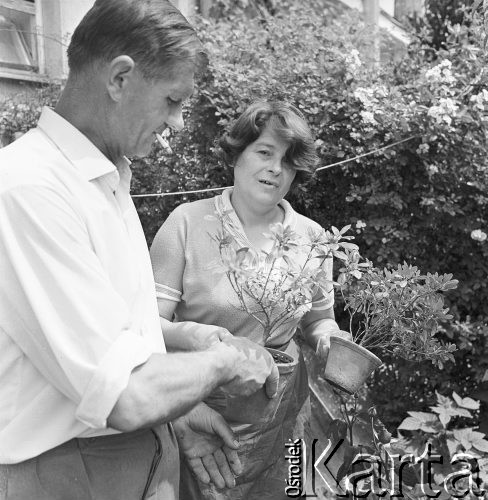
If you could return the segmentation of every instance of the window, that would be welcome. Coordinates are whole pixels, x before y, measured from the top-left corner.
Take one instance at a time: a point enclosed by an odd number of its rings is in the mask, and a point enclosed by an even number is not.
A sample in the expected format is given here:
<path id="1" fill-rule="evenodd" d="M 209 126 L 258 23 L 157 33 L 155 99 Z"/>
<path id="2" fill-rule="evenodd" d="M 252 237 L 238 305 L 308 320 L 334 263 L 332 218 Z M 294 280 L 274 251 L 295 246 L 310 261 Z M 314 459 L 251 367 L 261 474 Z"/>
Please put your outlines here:
<path id="1" fill-rule="evenodd" d="M 17 74 L 28 73 L 39 73 L 39 45 L 38 40 L 39 22 L 36 22 L 38 5 L 36 5 L 36 0 L 0 0 L 0 73 L 4 74 L 7 73 Z"/>

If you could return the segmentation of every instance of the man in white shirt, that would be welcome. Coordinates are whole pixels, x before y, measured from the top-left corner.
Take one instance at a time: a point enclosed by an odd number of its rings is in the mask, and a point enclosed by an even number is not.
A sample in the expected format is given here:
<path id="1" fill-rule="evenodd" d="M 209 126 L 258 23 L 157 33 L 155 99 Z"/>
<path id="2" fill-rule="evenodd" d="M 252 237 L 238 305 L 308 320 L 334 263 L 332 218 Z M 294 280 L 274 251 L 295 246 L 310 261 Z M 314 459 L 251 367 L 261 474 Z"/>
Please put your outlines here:
<path id="1" fill-rule="evenodd" d="M 201 49 L 193 29 L 168 0 L 98 0 L 74 32 L 68 52 L 70 74 L 56 110 L 44 109 L 37 127 L 0 152 L 0 499 L 42 500 L 133 499 L 173 500 L 178 498 L 179 461 L 174 432 L 169 422 L 173 421 L 185 453 L 194 460 L 193 468 L 201 476 L 229 484 L 238 468 L 232 434 L 226 423 L 200 401 L 219 385 L 230 394 L 249 394 L 266 383 L 269 396 L 275 392 L 278 374 L 267 351 L 213 326 L 188 324 L 181 327 L 216 339 L 212 348 L 202 353 L 166 354 L 156 302 L 153 276 L 143 232 L 129 193 L 131 175 L 128 158 L 148 155 L 156 134 L 168 127 L 178 130 L 183 126 L 181 106 L 193 91 L 193 75 Z"/>

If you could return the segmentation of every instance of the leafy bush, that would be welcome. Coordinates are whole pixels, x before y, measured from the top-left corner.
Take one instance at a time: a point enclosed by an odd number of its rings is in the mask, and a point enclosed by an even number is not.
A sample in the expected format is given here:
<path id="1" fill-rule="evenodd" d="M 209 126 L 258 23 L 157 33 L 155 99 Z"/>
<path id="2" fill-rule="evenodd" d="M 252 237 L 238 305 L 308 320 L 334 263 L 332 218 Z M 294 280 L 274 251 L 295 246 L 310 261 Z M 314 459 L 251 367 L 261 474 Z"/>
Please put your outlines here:
<path id="1" fill-rule="evenodd" d="M 29 93 L 20 94 L 13 98 L 4 100 L 0 105 L 0 144 L 7 144 L 16 138 L 16 134 L 23 133 L 36 126 L 42 107 L 43 106 L 54 106 L 58 99 L 61 86 L 55 83 L 38 88 L 33 94 Z"/>

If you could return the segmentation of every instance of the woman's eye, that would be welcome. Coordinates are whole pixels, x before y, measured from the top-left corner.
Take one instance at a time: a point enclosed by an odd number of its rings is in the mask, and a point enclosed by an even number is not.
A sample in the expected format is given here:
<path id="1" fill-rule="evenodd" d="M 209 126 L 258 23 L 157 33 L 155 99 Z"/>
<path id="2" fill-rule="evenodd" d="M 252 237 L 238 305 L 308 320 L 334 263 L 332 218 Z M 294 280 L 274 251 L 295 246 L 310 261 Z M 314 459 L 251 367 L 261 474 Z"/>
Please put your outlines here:
<path id="1" fill-rule="evenodd" d="M 258 153 L 259 154 L 266 156 L 270 156 L 271 154 L 271 152 L 267 150 L 259 150 Z"/>
<path id="2" fill-rule="evenodd" d="M 169 97 L 168 96 L 167 100 L 170 105 L 177 105 L 181 104 L 181 100 L 175 100 Z"/>

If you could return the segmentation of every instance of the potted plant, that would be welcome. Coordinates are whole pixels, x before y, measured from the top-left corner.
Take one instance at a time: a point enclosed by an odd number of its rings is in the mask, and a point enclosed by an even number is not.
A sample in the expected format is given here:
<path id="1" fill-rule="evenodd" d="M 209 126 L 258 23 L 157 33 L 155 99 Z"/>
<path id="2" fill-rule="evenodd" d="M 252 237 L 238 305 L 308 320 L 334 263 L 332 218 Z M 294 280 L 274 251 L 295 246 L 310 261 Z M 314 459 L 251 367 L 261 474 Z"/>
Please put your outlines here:
<path id="1" fill-rule="evenodd" d="M 351 394 L 357 391 L 372 371 L 380 366 L 381 361 L 374 353 L 388 353 L 411 360 L 428 360 L 441 367 L 444 362 L 453 358 L 452 353 L 457 348 L 452 344 L 444 344 L 435 337 L 441 322 L 452 319 L 444 305 L 444 297 L 442 292 L 456 288 L 458 281 L 452 279 L 452 274 L 421 274 L 417 267 L 404 263 L 392 269 L 374 267 L 370 261 L 363 261 L 356 250 L 346 250 L 347 256 L 344 267 L 340 271 L 337 285 L 344 300 L 345 308 L 349 313 L 352 341 L 341 338 L 332 337 L 330 351 L 324 377 L 333 385 Z"/>
<path id="2" fill-rule="evenodd" d="M 349 242 L 354 237 L 345 235 L 351 226 L 347 226 L 340 230 L 334 227 L 329 231 L 322 229 L 309 231 L 306 237 L 301 236 L 289 227 L 279 223 L 270 225 L 269 231 L 266 235 L 271 241 L 271 248 L 268 252 L 247 247 L 242 247 L 226 226 L 225 214 L 210 217 L 220 220 L 221 228 L 217 234 L 209 235 L 219 245 L 220 261 L 217 265 L 217 272 L 225 273 L 238 299 L 239 309 L 253 318 L 263 334 L 261 343 L 270 351 L 278 367 L 280 374 L 280 386 L 277 394 L 285 387 L 298 361 L 294 356 L 271 347 L 274 338 L 311 308 L 313 298 L 318 289 L 327 294 L 332 288 L 333 284 L 324 267 L 326 261 L 333 258 L 347 260 L 348 253 L 357 250 L 357 246 Z M 214 407 L 220 405 L 219 409 L 229 421 L 253 421 L 266 419 L 276 408 L 275 402 L 269 400 L 262 390 L 250 396 L 231 399 L 222 396 Z"/>

